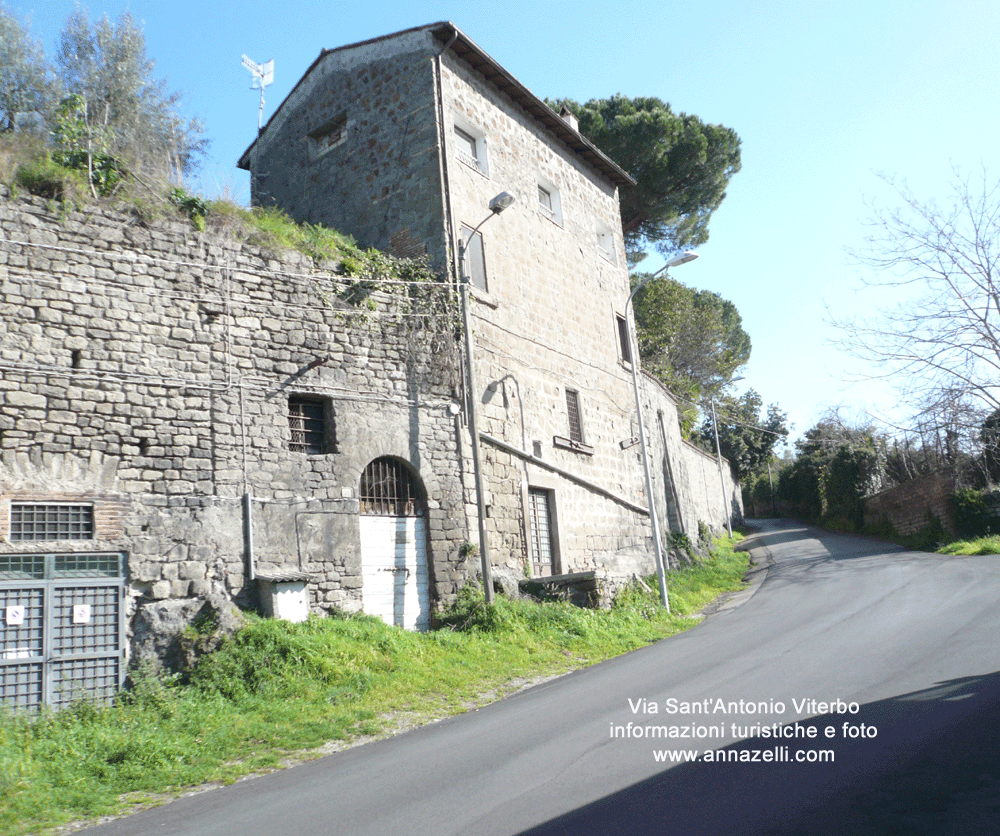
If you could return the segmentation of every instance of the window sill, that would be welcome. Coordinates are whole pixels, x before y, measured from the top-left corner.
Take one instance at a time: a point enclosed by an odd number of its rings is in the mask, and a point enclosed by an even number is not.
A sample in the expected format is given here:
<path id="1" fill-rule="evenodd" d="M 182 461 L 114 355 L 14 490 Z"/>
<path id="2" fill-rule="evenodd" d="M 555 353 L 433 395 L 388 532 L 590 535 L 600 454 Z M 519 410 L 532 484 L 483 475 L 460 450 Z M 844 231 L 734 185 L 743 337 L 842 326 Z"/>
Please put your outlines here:
<path id="1" fill-rule="evenodd" d="M 464 166 L 474 171 L 489 181 L 488 169 L 478 161 L 467 158 L 461 154 L 457 154 L 456 157 Z"/>
<path id="2" fill-rule="evenodd" d="M 488 292 L 481 289 L 475 286 L 470 284 L 470 294 L 476 301 L 494 309 L 499 308 L 500 302 L 497 298 Z"/>
<path id="3" fill-rule="evenodd" d="M 553 436 L 553 446 L 557 448 L 564 449 L 590 456 L 594 455 L 594 448 L 590 445 L 585 444 L 581 442 L 577 442 L 567 438 L 558 436 Z"/>
<path id="4" fill-rule="evenodd" d="M 561 229 L 563 229 L 564 225 L 561 217 L 552 212 L 547 211 L 543 208 L 539 208 L 539 214 Z"/>

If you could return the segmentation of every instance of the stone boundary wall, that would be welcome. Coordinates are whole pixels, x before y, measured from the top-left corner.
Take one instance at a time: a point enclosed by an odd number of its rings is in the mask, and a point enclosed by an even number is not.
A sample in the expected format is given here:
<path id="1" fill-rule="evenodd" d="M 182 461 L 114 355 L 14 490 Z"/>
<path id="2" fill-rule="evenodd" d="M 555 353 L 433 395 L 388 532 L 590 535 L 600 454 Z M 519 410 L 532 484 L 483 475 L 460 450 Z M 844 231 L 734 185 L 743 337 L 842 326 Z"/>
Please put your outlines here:
<path id="1" fill-rule="evenodd" d="M 362 607 L 358 488 L 362 470 L 375 458 L 386 456 L 404 460 L 426 490 L 431 599 L 439 606 L 455 594 L 470 574 L 459 548 L 468 538 L 463 491 L 463 463 L 454 438 L 463 431 L 455 407 L 460 376 L 450 309 L 421 320 L 387 283 L 357 309 L 337 300 L 344 286 L 329 264 L 322 271 L 297 252 L 277 254 L 240 241 L 232 234 L 195 232 L 185 221 L 142 222 L 131 214 L 101 209 L 69 211 L 39 199 L 12 200 L 0 189 L 0 552 L 71 550 L 126 552 L 130 613 L 152 603 L 222 593 L 243 605 L 254 605 L 257 591 L 248 574 L 243 495 L 250 494 L 256 571 L 310 573 L 310 602 L 314 609 Z M 95 539 L 56 541 L 10 541 L 10 503 L 74 503 L 94 506 Z M 324 450 L 316 454 L 292 450 L 289 411 L 291 398 L 307 398 L 324 406 Z"/>
<path id="2" fill-rule="evenodd" d="M 886 518 L 900 535 L 908 535 L 920 531 L 928 524 L 928 511 L 941 522 L 943 528 L 949 533 L 955 534 L 955 517 L 953 499 L 955 488 L 955 478 L 952 472 L 937 472 L 897 486 L 864 499 L 864 522 L 866 526 L 876 526 Z"/>
<path id="3" fill-rule="evenodd" d="M 716 534 L 725 532 L 727 519 L 732 523 L 742 523 L 744 512 L 740 484 L 733 480 L 728 461 L 723 459 L 723 479 L 720 480 L 718 459 L 681 437 L 676 400 L 666 387 L 650 374 L 643 373 L 641 393 L 645 399 L 644 414 L 656 494 L 657 512 L 672 532 L 683 533 L 695 542 L 699 537 L 699 523 L 704 523 Z"/>

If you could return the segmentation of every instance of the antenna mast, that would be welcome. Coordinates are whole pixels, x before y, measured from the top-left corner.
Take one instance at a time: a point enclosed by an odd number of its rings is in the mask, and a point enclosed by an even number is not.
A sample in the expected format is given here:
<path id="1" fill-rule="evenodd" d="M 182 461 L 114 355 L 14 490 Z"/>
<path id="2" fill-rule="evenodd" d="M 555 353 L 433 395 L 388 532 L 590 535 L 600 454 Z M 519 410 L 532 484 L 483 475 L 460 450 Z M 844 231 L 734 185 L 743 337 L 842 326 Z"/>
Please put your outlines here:
<path id="1" fill-rule="evenodd" d="M 253 79 L 250 89 L 260 89 L 260 103 L 258 117 L 258 134 L 262 129 L 262 121 L 265 99 L 265 87 L 274 82 L 274 59 L 270 60 L 262 64 L 257 64 L 246 55 L 242 54 L 242 65 L 251 72 Z"/>

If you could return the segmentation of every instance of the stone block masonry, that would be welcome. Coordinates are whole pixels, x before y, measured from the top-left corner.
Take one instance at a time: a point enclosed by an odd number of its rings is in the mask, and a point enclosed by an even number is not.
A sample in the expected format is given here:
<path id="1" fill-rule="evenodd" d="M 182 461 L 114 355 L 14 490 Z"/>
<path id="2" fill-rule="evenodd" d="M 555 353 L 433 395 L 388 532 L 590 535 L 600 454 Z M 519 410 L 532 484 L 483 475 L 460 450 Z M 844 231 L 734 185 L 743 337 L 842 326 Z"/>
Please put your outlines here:
<path id="1" fill-rule="evenodd" d="M 346 279 L 296 253 L 276 254 L 220 234 L 196 233 L 184 222 L 141 223 L 128 214 L 94 209 L 55 215 L 38 199 L 13 200 L 0 192 L 0 552 L 125 551 L 130 612 L 147 602 L 224 592 L 243 606 L 255 604 L 242 497 L 249 493 L 255 572 L 308 572 L 312 608 L 355 610 L 363 606 L 358 483 L 367 464 L 382 456 L 404 462 L 423 490 L 431 600 L 441 606 L 468 577 L 459 546 L 468 539 L 454 390 L 459 376 L 447 298 L 454 291 L 446 284 L 421 291 L 437 300 L 429 314 L 398 304 L 393 284 L 385 282 L 370 295 L 374 311 L 340 302 Z M 83 526 L 70 537 L 12 520 L 43 513 L 69 507 Z"/>

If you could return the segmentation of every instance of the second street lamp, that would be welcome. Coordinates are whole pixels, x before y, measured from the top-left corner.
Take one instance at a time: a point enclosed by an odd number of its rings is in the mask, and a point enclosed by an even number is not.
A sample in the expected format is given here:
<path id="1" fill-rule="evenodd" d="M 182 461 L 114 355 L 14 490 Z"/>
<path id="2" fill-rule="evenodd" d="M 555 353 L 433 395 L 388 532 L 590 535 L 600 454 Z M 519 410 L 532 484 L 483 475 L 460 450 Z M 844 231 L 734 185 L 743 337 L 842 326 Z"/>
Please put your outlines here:
<path id="1" fill-rule="evenodd" d="M 663 605 L 669 614 L 670 610 L 665 573 L 667 567 L 661 540 L 653 493 L 653 486 L 646 441 L 638 382 L 638 344 L 634 334 L 630 333 L 630 344 L 636 345 L 636 355 L 632 359 L 631 365 L 639 435 L 644 470 L 648 507 L 651 520 L 660 596 Z M 692 261 L 699 255 L 692 251 L 688 251 L 668 262 L 660 269 L 640 282 L 630 293 L 625 308 L 626 325 L 631 332 L 628 317 L 628 310 L 637 291 L 669 268 Z"/>
<path id="2" fill-rule="evenodd" d="M 467 411 L 471 438 L 475 488 L 476 492 L 479 542 L 485 599 L 486 603 L 492 603 L 494 598 L 491 569 L 485 524 L 485 503 L 479 441 L 475 391 L 475 379 L 473 363 L 473 340 L 469 300 L 470 294 L 470 278 L 467 274 L 465 261 L 466 243 L 459 235 L 459 276 L 461 291 L 466 367 Z M 493 217 L 499 214 L 515 202 L 515 197 L 507 192 L 501 192 L 488 203 L 491 214 L 482 220 L 466 237 L 470 241 L 482 226 Z"/>

